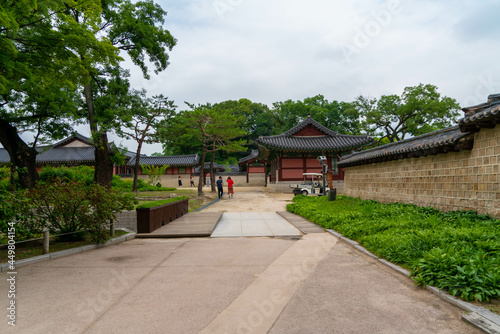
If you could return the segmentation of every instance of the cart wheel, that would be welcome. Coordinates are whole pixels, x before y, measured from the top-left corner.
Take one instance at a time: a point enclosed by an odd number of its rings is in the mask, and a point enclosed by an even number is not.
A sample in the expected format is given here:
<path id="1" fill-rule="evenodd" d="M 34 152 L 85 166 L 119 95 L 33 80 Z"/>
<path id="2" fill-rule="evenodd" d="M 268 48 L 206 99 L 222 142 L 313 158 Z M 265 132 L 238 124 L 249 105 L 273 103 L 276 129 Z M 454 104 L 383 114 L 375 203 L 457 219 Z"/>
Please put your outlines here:
<path id="1" fill-rule="evenodd" d="M 304 190 L 300 192 L 302 193 L 300 194 L 307 196 L 308 194 L 309 193 L 305 190 Z"/>

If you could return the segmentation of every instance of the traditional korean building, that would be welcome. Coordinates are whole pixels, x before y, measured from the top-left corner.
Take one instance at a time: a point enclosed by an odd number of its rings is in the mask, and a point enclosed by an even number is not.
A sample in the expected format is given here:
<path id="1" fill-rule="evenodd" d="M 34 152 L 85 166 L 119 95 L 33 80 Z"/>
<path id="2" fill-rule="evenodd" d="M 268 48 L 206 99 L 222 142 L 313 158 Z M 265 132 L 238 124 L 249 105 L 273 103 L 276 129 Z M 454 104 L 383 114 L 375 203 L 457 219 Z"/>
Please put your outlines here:
<path id="1" fill-rule="evenodd" d="M 39 173 L 43 167 L 48 166 L 57 167 L 64 166 L 69 167 L 86 165 L 89 166 L 94 166 L 95 162 L 95 148 L 90 139 L 78 133 L 76 133 L 52 145 L 35 147 L 38 153 L 36 157 L 36 168 Z M 10 159 L 8 152 L 4 148 L 0 148 L 0 164 L 9 163 Z M 131 152 L 126 152 L 126 160 L 130 159 L 135 154 Z M 114 166 L 113 172 L 116 174 L 122 166 Z"/>
<path id="2" fill-rule="evenodd" d="M 327 159 L 326 163 L 332 180 L 344 180 L 344 168 L 338 168 L 339 157 L 372 143 L 373 139 L 367 135 L 360 136 L 339 134 L 327 128 L 308 116 L 300 124 L 281 134 L 273 136 L 261 136 L 256 141 L 259 147 L 259 155 L 249 160 L 265 162 L 270 166 L 270 183 L 274 183 L 303 180 L 303 173 L 321 173 L 322 168 L 317 158 L 324 155 Z M 249 173 L 254 172 L 250 168 Z M 255 172 L 261 172 L 257 168 Z"/>
<path id="3" fill-rule="evenodd" d="M 259 160 L 258 158 L 259 154 L 259 150 L 252 150 L 252 152 L 247 156 L 239 160 L 240 170 L 246 173 L 245 174 L 246 179 L 246 183 L 250 183 L 250 177 L 254 178 L 260 176 L 257 181 L 258 183 L 262 178 L 264 181 L 264 185 L 266 185 L 267 177 L 266 179 L 267 166 L 267 162 L 264 160 Z"/>

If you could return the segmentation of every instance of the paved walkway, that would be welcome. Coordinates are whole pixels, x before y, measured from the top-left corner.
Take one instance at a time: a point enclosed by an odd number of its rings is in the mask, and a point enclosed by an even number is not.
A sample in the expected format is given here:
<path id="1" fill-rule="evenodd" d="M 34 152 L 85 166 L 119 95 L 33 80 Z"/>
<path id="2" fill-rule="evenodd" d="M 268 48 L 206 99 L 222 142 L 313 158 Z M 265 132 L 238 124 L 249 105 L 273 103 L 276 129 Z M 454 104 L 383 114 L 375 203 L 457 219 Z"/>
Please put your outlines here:
<path id="1" fill-rule="evenodd" d="M 138 234 L 137 238 L 168 238 L 191 237 L 209 237 L 214 230 L 222 215 L 222 212 L 191 212 L 150 233 Z"/>
<path id="2" fill-rule="evenodd" d="M 301 239 L 260 237 L 250 238 L 174 238 L 135 239 L 124 243 L 18 268 L 16 276 L 16 328 L 7 325 L 7 294 L 10 288 L 7 273 L 0 273 L 0 303 L 4 311 L 0 325 L 0 333 L 201 333 L 244 333 L 248 334 L 273 333 L 403 333 L 480 334 L 477 330 L 459 319 L 462 312 L 429 292 L 414 286 L 410 280 L 369 257 L 349 248 L 328 232 L 305 234 Z M 220 201 L 208 210 L 247 214 L 254 212 L 284 211 L 292 195 L 242 192 L 238 189 L 235 200 Z"/>
<path id="3" fill-rule="evenodd" d="M 225 212 L 220 220 L 211 236 L 216 237 L 298 237 L 302 236 L 301 232 L 278 214 L 273 212 L 245 212 L 241 213 L 233 212 Z"/>
<path id="4" fill-rule="evenodd" d="M 322 233 L 326 231 L 321 227 L 320 226 L 313 223 L 300 216 L 294 214 L 287 211 L 278 211 L 277 213 L 298 229 L 304 234 L 313 233 Z"/>
<path id="5" fill-rule="evenodd" d="M 416 287 L 407 279 L 374 260 L 352 250 L 328 233 L 314 233 L 297 240 L 278 238 L 205 238 L 183 239 L 136 239 L 116 245 L 19 268 L 16 277 L 16 327 L 7 326 L 6 297 L 9 286 L 6 273 L 0 273 L 0 293 L 4 294 L 0 333 L 176 333 L 395 333 L 480 333 L 460 319 L 461 312 L 427 291 Z"/>

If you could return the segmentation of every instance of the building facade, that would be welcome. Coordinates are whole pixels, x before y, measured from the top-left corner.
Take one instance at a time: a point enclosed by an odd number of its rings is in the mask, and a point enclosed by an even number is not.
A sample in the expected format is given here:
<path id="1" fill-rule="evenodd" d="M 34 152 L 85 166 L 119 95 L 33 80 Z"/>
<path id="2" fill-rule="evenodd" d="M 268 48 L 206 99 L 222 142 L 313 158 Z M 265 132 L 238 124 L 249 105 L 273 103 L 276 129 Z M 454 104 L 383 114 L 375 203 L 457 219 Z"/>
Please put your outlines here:
<path id="1" fill-rule="evenodd" d="M 318 160 L 319 155 L 326 157 L 326 164 L 328 168 L 328 172 L 333 180 L 344 180 L 344 170 L 338 166 L 339 157 L 356 149 L 360 148 L 373 142 L 372 138 L 368 136 L 359 136 L 339 134 L 327 128 L 308 116 L 300 124 L 281 134 L 273 136 L 261 136 L 256 141 L 259 147 L 259 154 L 254 159 L 267 164 L 270 168 L 269 183 L 276 183 L 303 180 L 303 173 L 322 173 L 322 168 Z M 250 169 L 249 173 L 263 171 L 260 169 Z M 259 168 L 263 166 L 254 166 Z"/>

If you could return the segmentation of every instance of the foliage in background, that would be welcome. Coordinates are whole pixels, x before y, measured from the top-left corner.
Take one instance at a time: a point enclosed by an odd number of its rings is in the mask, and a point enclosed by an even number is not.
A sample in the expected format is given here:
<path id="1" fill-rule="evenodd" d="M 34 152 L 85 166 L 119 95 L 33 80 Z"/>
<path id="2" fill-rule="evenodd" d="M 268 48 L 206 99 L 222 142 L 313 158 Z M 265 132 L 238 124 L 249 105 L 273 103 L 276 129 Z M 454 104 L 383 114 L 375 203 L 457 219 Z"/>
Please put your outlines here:
<path id="1" fill-rule="evenodd" d="M 359 96 L 353 105 L 363 119 L 362 126 L 363 130 L 368 134 L 374 137 L 387 138 L 389 142 L 393 142 L 405 139 L 406 135 L 415 136 L 442 129 L 451 126 L 456 120 L 459 114 L 460 107 L 456 100 L 445 96 L 441 97 L 436 86 L 420 84 L 414 87 L 406 87 L 401 97 L 397 95 L 384 95 L 379 100 L 369 97 Z"/>
<path id="2" fill-rule="evenodd" d="M 136 209 L 144 209 L 162 205 L 174 202 L 179 201 L 186 199 L 190 199 L 189 198 L 188 196 L 177 196 L 179 197 L 175 197 L 168 199 L 164 200 L 154 201 L 142 204 L 137 206 Z"/>
<path id="3" fill-rule="evenodd" d="M 65 166 L 57 167 L 47 166 L 42 168 L 41 172 L 39 173 L 40 177 L 40 182 L 49 183 L 57 179 L 68 182 L 71 181 L 77 181 L 85 183 L 88 187 L 93 181 L 94 177 L 94 168 L 90 166 L 86 166 L 64 167 Z"/>
<path id="4" fill-rule="evenodd" d="M 149 179 L 148 183 L 151 185 L 155 185 L 161 182 L 161 175 L 163 175 L 168 168 L 169 166 L 165 165 L 161 166 L 148 165 L 142 164 L 141 167 L 143 172 L 147 174 Z"/>
<path id="5" fill-rule="evenodd" d="M 336 201 L 329 202 L 326 197 L 307 197 L 300 195 L 294 198 L 293 203 L 287 206 L 287 210 L 300 215 L 326 228 L 335 230 L 347 237 L 356 240 L 373 253 L 392 262 L 409 268 L 417 285 L 433 285 L 467 301 L 486 301 L 500 298 L 500 221 L 485 215 L 478 215 L 472 211 L 458 211 L 443 213 L 433 208 L 398 203 L 390 204 L 383 204 L 370 200 L 365 201 L 340 195 Z"/>
<path id="6" fill-rule="evenodd" d="M 94 177 L 94 168 L 90 166 L 62 167 L 54 167 L 48 166 L 43 168 L 40 174 L 40 182 L 50 183 L 57 179 L 68 181 L 79 181 L 84 183 L 88 186 L 93 183 Z M 120 190 L 126 192 L 131 192 L 133 188 L 133 181 L 121 179 L 118 175 L 113 175 L 112 184 L 112 189 Z M 161 187 L 153 186 L 147 183 L 143 179 L 138 179 L 138 189 L 141 191 L 170 191 L 175 190 L 175 188 Z"/>

